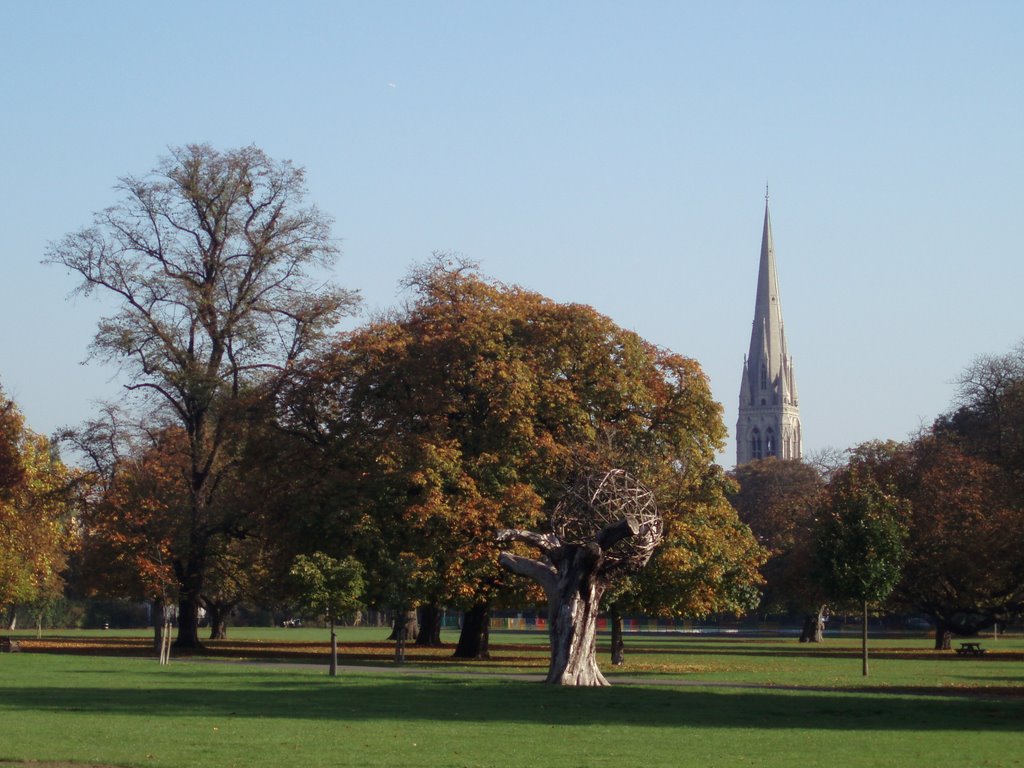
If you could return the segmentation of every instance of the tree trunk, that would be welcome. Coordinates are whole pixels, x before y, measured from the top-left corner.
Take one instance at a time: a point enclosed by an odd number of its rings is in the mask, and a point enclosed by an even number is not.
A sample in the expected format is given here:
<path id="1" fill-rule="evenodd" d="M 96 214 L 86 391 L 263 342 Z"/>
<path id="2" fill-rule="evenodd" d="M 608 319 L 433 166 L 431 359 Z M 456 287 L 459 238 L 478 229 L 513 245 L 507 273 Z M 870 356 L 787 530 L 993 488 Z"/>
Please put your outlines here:
<path id="1" fill-rule="evenodd" d="M 161 651 L 163 639 L 163 607 L 153 601 L 151 611 L 154 634 L 153 638 L 154 642 L 154 650 L 159 653 Z"/>
<path id="2" fill-rule="evenodd" d="M 596 656 L 596 628 L 600 601 L 608 583 L 608 575 L 602 568 L 605 552 L 620 540 L 637 534 L 640 523 L 628 517 L 603 528 L 593 540 L 585 544 L 562 544 L 556 537 L 518 530 L 499 531 L 498 541 L 524 541 L 540 549 L 545 555 L 545 560 L 536 560 L 505 552 L 499 554 L 499 563 L 507 569 L 538 581 L 545 590 L 549 603 L 548 614 L 550 646 L 550 663 L 546 683 L 579 686 L 605 686 L 609 684 L 598 667 Z"/>
<path id="3" fill-rule="evenodd" d="M 950 650 L 951 646 L 951 633 L 947 625 L 943 621 L 936 620 L 935 637 L 934 650 Z"/>
<path id="4" fill-rule="evenodd" d="M 406 642 L 417 639 L 419 632 L 419 627 L 416 609 L 409 609 L 411 610 L 396 611 L 392 626 L 392 631 L 387 639 L 390 640 Z"/>
<path id="5" fill-rule="evenodd" d="M 407 620 L 407 612 L 399 612 L 394 619 L 394 626 L 392 634 L 396 644 L 395 649 L 395 656 L 394 660 L 396 664 L 403 664 L 405 660 L 405 650 L 407 634 L 406 626 Z"/>
<path id="6" fill-rule="evenodd" d="M 804 616 L 804 620 L 799 640 L 800 643 L 804 643 L 813 642 L 813 639 L 815 630 L 816 618 L 814 615 L 809 614 Z"/>
<path id="7" fill-rule="evenodd" d="M 210 632 L 209 639 L 214 640 L 227 640 L 227 620 L 233 610 L 233 606 L 217 603 L 211 603 L 207 601 L 206 610 L 207 608 L 210 627 Z"/>
<path id="8" fill-rule="evenodd" d="M 596 629 L 600 600 L 606 587 L 603 581 L 595 578 L 593 564 L 600 559 L 600 553 L 592 551 L 589 547 L 575 547 L 578 551 L 571 566 L 560 580 L 559 592 L 549 604 L 549 634 L 551 645 L 551 657 L 546 682 L 552 684 L 578 686 L 605 686 L 610 685 L 598 667 L 596 652 Z"/>
<path id="9" fill-rule="evenodd" d="M 185 648 L 190 649 L 201 649 L 202 645 L 199 639 L 198 632 L 200 601 L 196 598 L 187 597 L 183 594 L 179 601 L 178 622 L 178 629 L 177 636 L 174 642 L 174 646 L 179 649 Z"/>
<path id="10" fill-rule="evenodd" d="M 337 643 L 334 618 L 333 615 L 330 619 L 330 655 L 329 676 L 334 677 L 337 675 Z"/>
<path id="11" fill-rule="evenodd" d="M 15 631 L 17 624 L 17 611 L 15 606 L 10 606 L 6 622 L 8 631 Z"/>
<path id="12" fill-rule="evenodd" d="M 204 572 L 204 565 L 197 556 L 192 556 L 184 564 L 179 575 L 180 583 L 178 622 L 178 631 L 174 646 L 179 649 L 201 649 L 202 645 L 199 638 L 200 609 L 202 602 L 202 592 Z"/>
<path id="13" fill-rule="evenodd" d="M 823 643 L 824 639 L 824 631 L 828 610 L 826 605 L 820 605 L 816 614 L 808 614 L 805 618 L 799 642 Z"/>
<path id="14" fill-rule="evenodd" d="M 441 647 L 441 626 L 443 611 L 435 604 L 428 604 L 420 607 L 419 612 L 419 620 L 418 635 L 415 642 L 416 646 Z"/>
<path id="15" fill-rule="evenodd" d="M 868 657 L 868 604 L 865 600 L 863 604 L 862 641 L 862 673 L 866 678 L 869 674 Z"/>
<path id="16" fill-rule="evenodd" d="M 463 623 L 457 647 L 452 657 L 464 659 L 489 659 L 489 629 L 490 607 L 488 603 L 478 603 L 463 614 Z"/>
<path id="17" fill-rule="evenodd" d="M 611 664 L 618 666 L 624 664 L 623 617 L 619 611 L 613 607 L 610 612 L 611 634 Z"/>

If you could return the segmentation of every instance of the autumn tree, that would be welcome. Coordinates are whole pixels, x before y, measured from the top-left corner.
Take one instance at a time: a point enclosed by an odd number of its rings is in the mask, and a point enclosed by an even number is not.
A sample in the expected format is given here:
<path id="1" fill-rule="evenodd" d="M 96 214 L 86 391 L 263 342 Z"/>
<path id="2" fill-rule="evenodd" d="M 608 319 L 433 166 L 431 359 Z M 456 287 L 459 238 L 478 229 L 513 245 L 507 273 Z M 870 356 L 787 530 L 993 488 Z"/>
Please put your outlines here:
<path id="1" fill-rule="evenodd" d="M 1024 537 L 1024 518 L 1006 471 L 979 455 L 966 452 L 963 445 L 946 434 L 926 432 L 903 447 L 902 451 L 888 463 L 888 470 L 899 479 L 900 489 L 910 503 L 908 556 L 902 578 L 894 595 L 905 606 L 928 615 L 936 625 L 936 649 L 949 649 L 950 634 L 972 635 L 999 622 L 1004 622 L 1024 611 L 1024 564 L 1019 555 L 1019 543 Z"/>
<path id="2" fill-rule="evenodd" d="M 761 571 L 765 581 L 760 603 L 761 612 L 798 612 L 805 617 L 800 642 L 821 642 L 828 607 L 819 583 L 812 576 L 815 547 L 815 517 L 825 489 L 825 482 L 820 472 L 812 465 L 799 460 L 781 460 L 770 458 L 750 462 L 736 467 L 732 474 L 739 488 L 729 496 L 740 517 L 752 530 L 758 541 L 768 551 L 768 559 Z"/>
<path id="3" fill-rule="evenodd" d="M 23 419 L 14 404 L 0 397 L 0 459 L 3 463 L 3 486 L 0 490 L 0 612 L 6 611 L 10 627 L 16 620 L 16 609 L 20 606 L 34 605 L 40 607 L 62 593 L 64 572 L 69 553 L 75 544 L 74 498 L 71 492 L 75 473 L 61 462 L 49 440 L 25 427 Z"/>
<path id="4" fill-rule="evenodd" d="M 705 496 L 724 501 L 720 486 L 709 480 L 709 467 L 725 434 L 720 407 L 713 399 L 705 376 L 696 361 L 659 349 L 586 306 L 556 303 L 533 292 L 485 279 L 470 264 L 443 257 L 411 273 L 406 285 L 411 294 L 405 307 L 341 337 L 331 354 L 308 370 L 308 383 L 288 397 L 287 425 L 319 446 L 337 486 L 321 520 L 335 540 L 356 548 L 372 573 L 369 584 L 392 584 L 392 573 L 408 573 L 407 592 L 418 604 L 458 606 L 466 610 L 459 655 L 482 656 L 488 606 L 538 598 L 496 566 L 492 544 L 497 529 L 543 530 L 548 515 L 574 473 L 585 467 L 623 467 L 669 501 L 663 513 L 680 543 L 709 531 L 699 505 Z M 694 557 L 695 571 L 715 559 L 709 542 L 707 561 Z M 737 540 L 750 535 L 732 514 Z M 732 513 L 717 506 L 718 517 Z"/>
<path id="5" fill-rule="evenodd" d="M 188 460 L 187 442 L 183 430 L 175 426 L 145 430 L 130 429 L 129 424 L 120 422 L 120 412 L 109 406 L 105 411 L 106 421 L 97 420 L 65 437 L 89 461 L 83 462 L 89 478 L 81 509 L 82 542 L 78 558 L 78 587 L 84 595 L 123 598 L 151 602 L 154 621 L 155 645 L 161 647 L 164 609 L 177 602 L 178 582 L 174 572 L 173 550 L 181 544 L 183 510 L 188 508 L 187 468 Z"/>
<path id="6" fill-rule="evenodd" d="M 743 614 L 756 606 L 761 579 L 757 568 L 764 562 L 765 551 L 754 539 L 748 526 L 740 520 L 725 496 L 732 484 L 717 465 L 709 465 L 704 475 L 687 484 L 667 482 L 660 483 L 659 507 L 663 510 L 664 530 L 663 540 L 644 569 L 620 576 L 606 592 L 605 601 L 611 630 L 612 664 L 624 664 L 623 615 L 629 613 L 669 618 L 704 618 L 712 614 Z"/>
<path id="7" fill-rule="evenodd" d="M 23 418 L 13 402 L 6 397 L 0 388 L 0 498 L 6 497 L 19 483 L 23 479 L 24 472 L 18 447 L 20 442 L 23 428 Z"/>
<path id="8" fill-rule="evenodd" d="M 904 573 L 892 596 L 901 607 L 928 615 L 936 625 L 935 649 L 949 649 L 951 634 L 969 636 L 1024 612 L 1024 563 L 1016 550 L 1024 531 L 1021 461 L 1024 457 L 1024 347 L 1020 346 L 1006 355 L 979 357 L 962 374 L 953 410 L 940 416 L 929 429 L 903 444 L 869 444 L 858 449 L 861 467 L 910 502 L 909 535 Z"/>
<path id="9" fill-rule="evenodd" d="M 304 172 L 288 162 L 275 162 L 254 146 L 221 152 L 205 144 L 176 148 L 147 176 L 120 179 L 121 202 L 96 214 L 93 225 L 50 245 L 47 262 L 60 265 L 81 277 L 80 294 L 105 293 L 120 303 L 117 312 L 101 321 L 91 349 L 95 358 L 116 363 L 129 377 L 126 385 L 149 423 L 175 422 L 183 429 L 187 444 L 187 503 L 182 511 L 187 535 L 175 540 L 171 554 L 179 602 L 178 646 L 197 647 L 199 612 L 214 542 L 238 534 L 237 520 L 219 516 L 231 505 L 220 504 L 221 480 L 237 459 L 229 444 L 237 445 L 260 399 L 270 398 L 300 360 L 316 349 L 323 334 L 355 301 L 353 294 L 321 283 L 314 271 L 331 263 L 337 253 L 326 215 L 305 204 Z"/>

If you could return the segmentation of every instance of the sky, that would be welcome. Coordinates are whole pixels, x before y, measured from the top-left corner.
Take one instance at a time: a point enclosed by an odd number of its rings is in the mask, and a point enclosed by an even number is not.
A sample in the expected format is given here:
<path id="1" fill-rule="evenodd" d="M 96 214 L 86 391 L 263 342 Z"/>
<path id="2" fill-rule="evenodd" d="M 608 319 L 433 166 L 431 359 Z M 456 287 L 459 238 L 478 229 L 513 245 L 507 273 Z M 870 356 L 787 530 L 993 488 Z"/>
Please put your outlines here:
<path id="1" fill-rule="evenodd" d="M 904 439 L 951 406 L 959 373 L 980 355 L 1007 353 L 1024 335 L 1024 199 L 1024 4 L 1016 2 L 448 2 L 56 2 L 20 3 L 0 2 L 0 145 L 4 154 L 0 194 L 0 384 L 39 433 L 81 423 L 95 413 L 97 402 L 123 397 L 117 369 L 85 362 L 97 322 L 112 305 L 70 294 L 78 283 L 58 267 L 40 264 L 50 243 L 91 223 L 92 214 L 118 201 L 117 178 L 149 172 L 171 147 L 206 142 L 224 150 L 252 144 L 306 168 L 310 201 L 332 216 L 342 252 L 332 277 L 364 297 L 361 316 L 399 304 L 401 277 L 436 251 L 456 252 L 480 263 L 483 273 L 563 301 L 588 304 L 658 345 L 695 358 L 707 373 L 731 435 L 718 460 L 732 466 L 741 369 L 750 334 L 767 184 L 787 339 L 798 381 L 805 453 L 847 448 L 871 439 Z"/>

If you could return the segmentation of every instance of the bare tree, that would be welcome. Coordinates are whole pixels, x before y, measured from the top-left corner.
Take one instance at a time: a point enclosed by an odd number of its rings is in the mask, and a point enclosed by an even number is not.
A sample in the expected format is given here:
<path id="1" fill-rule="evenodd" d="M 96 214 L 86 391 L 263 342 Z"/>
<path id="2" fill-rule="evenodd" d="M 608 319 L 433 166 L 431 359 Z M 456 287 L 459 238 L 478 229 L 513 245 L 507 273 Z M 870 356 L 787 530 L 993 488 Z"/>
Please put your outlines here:
<path id="1" fill-rule="evenodd" d="M 220 481 L 236 459 L 235 444 L 261 403 L 272 397 L 295 363 L 314 348 L 326 330 L 356 305 L 356 294 L 316 281 L 310 271 L 330 264 L 339 252 L 330 235 L 330 219 L 313 206 L 304 206 L 304 171 L 288 162 L 276 162 L 254 146 L 222 152 L 204 144 L 174 148 L 148 176 L 121 178 L 122 202 L 95 215 L 93 225 L 49 246 L 46 262 L 62 265 L 82 278 L 78 293 L 104 292 L 119 299 L 119 310 L 101 321 L 91 348 L 91 356 L 120 365 L 145 414 L 158 421 L 169 418 L 181 424 L 189 437 L 189 508 L 181 510 L 185 531 L 173 556 L 180 597 L 178 647 L 197 647 L 199 608 L 212 540 L 237 534 L 237 520 L 218 515 Z"/>

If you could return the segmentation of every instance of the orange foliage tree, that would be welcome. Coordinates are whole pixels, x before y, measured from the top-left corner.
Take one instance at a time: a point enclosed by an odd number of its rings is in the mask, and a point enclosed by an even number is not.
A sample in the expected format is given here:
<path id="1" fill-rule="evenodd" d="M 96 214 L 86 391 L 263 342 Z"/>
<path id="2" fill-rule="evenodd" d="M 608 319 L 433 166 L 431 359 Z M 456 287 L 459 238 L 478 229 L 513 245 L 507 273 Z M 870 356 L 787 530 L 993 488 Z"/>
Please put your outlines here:
<path id="1" fill-rule="evenodd" d="M 16 407 L 0 395 L 0 471 L 3 477 L 0 493 L 0 610 L 10 611 L 9 623 L 14 623 L 16 607 L 32 604 L 39 606 L 61 594 L 68 555 L 75 545 L 74 506 L 70 492 L 75 473 L 62 463 L 48 440 L 26 428 Z"/>
<path id="2" fill-rule="evenodd" d="M 657 348 L 586 306 L 555 303 L 533 292 L 489 281 L 464 262 L 442 257 L 410 274 L 407 284 L 413 298 L 404 309 L 342 336 L 332 353 L 308 371 L 307 385 L 291 393 L 286 417 L 292 429 L 304 430 L 321 448 L 337 486 L 327 497 L 323 523 L 358 552 L 369 570 L 368 584 L 386 585 L 392 601 L 467 608 L 460 656 L 486 654 L 486 616 L 490 605 L 524 600 L 526 586 L 497 568 L 494 535 L 501 528 L 544 529 L 550 508 L 577 471 L 596 466 L 625 468 L 653 488 L 680 542 L 706 538 L 704 550 L 692 549 L 685 566 L 715 574 L 713 550 L 723 544 L 723 531 L 744 542 L 737 551 L 756 551 L 748 531 L 732 515 L 709 466 L 725 434 L 719 405 L 712 399 L 706 378 L 695 361 Z"/>
<path id="3" fill-rule="evenodd" d="M 94 477 L 96 489 L 92 500 L 83 510 L 82 572 L 83 586 L 87 594 L 126 597 L 151 601 L 158 609 L 177 601 L 177 579 L 174 572 L 175 544 L 181 534 L 183 510 L 188 509 L 188 449 L 184 434 L 179 429 L 168 428 L 146 435 L 146 443 L 133 445 L 109 465 L 107 478 Z"/>
<path id="4" fill-rule="evenodd" d="M 929 616 L 936 623 L 936 649 L 949 648 L 950 634 L 971 635 L 1000 621 L 1004 622 L 1024 611 L 1024 565 L 1018 549 L 1024 534 L 1024 516 L 1003 470 L 979 456 L 971 455 L 951 440 L 928 433 L 909 443 L 891 462 L 900 479 L 900 491 L 911 503 L 909 554 L 903 579 L 897 587 L 897 597 L 905 604 Z"/>
<path id="5" fill-rule="evenodd" d="M 174 425 L 148 429 L 131 428 L 108 413 L 107 423 L 93 422 L 91 431 L 74 433 L 75 445 L 94 460 L 91 492 L 82 510 L 81 583 L 87 594 L 125 597 L 151 601 L 157 610 L 177 603 L 191 535 L 189 478 L 190 474 L 189 442 L 184 431 Z M 247 435 L 242 446 L 233 447 L 232 471 L 222 472 L 220 492 L 207 517 L 220 528 L 208 546 L 208 562 L 200 604 L 206 613 L 213 639 L 225 638 L 228 615 L 241 600 L 273 597 L 265 587 L 269 581 L 268 562 L 274 555 L 268 543 L 269 535 L 288 536 L 278 528 L 270 532 L 269 511 L 291 488 L 278 466 L 281 456 L 273 440 L 273 429 Z M 286 548 L 281 558 L 291 557 Z M 276 572 L 281 578 L 283 565 Z"/>

